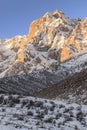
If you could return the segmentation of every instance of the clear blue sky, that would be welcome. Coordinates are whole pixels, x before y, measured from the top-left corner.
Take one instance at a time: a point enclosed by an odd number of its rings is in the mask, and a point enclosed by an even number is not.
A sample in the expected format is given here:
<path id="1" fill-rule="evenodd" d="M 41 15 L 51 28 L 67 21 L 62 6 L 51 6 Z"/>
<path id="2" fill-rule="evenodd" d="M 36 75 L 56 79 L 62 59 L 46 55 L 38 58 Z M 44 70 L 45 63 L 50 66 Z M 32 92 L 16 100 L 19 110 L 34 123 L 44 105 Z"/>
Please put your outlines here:
<path id="1" fill-rule="evenodd" d="M 72 18 L 81 17 L 81 18 L 85 18 L 87 15 L 87 0 L 0 0 L 0 39 L 9 38 L 16 35 L 23 35 L 28 33 L 30 23 L 34 20 L 37 19 L 43 15 L 47 12 L 52 12 L 56 9 L 57 9 L 63 12 L 68 16 Z"/>

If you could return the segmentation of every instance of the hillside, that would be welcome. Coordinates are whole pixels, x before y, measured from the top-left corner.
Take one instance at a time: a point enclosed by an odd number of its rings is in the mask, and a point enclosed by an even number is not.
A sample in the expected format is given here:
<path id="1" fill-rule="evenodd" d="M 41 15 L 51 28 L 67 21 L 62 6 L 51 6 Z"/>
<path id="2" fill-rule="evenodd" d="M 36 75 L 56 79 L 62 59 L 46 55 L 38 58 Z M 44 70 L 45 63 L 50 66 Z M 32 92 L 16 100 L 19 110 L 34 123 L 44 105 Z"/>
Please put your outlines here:
<path id="1" fill-rule="evenodd" d="M 87 69 L 84 70 L 79 73 L 74 74 L 73 76 L 69 77 L 66 79 L 50 87 L 46 88 L 39 92 L 33 95 L 36 96 L 43 98 L 54 99 L 60 99 L 65 100 L 71 103 L 72 101 L 72 103 L 75 102 L 73 103 L 86 104 L 87 106 L 87 96 L 86 98 L 87 94 Z"/>

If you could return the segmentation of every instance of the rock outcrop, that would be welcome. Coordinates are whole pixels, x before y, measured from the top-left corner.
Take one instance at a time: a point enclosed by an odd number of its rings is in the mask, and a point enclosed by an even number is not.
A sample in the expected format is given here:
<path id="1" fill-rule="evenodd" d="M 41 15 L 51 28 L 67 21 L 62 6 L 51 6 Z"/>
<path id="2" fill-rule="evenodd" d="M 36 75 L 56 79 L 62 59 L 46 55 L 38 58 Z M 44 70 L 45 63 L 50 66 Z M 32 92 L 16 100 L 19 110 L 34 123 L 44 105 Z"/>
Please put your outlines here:
<path id="1" fill-rule="evenodd" d="M 16 36 L 10 39 L 6 39 L 2 41 L 0 41 L 0 78 L 10 76 L 24 74 L 28 74 L 42 69 L 46 69 L 52 71 L 56 69 L 56 72 L 58 69 L 60 65 L 61 67 L 61 64 L 69 60 L 74 58 L 75 56 L 80 54 L 87 50 L 87 18 L 86 18 L 83 20 L 79 19 L 81 18 L 74 19 L 70 19 L 67 17 L 61 12 L 57 10 L 52 13 L 47 13 L 39 19 L 32 22 L 30 26 L 28 35 L 26 36 Z"/>

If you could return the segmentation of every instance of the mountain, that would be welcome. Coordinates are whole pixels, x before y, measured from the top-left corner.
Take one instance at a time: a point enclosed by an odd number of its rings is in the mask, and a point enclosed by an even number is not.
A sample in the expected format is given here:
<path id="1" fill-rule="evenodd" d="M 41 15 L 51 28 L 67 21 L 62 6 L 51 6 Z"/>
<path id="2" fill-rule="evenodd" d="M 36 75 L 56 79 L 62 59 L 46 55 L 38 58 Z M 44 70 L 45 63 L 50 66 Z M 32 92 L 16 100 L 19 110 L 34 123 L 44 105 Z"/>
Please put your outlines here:
<path id="1" fill-rule="evenodd" d="M 29 34 L 22 36 L 16 36 L 12 38 L 3 40 L 0 41 L 0 130 L 30 130 L 28 129 L 35 130 L 66 130 L 87 130 L 87 17 L 83 20 L 79 18 L 75 19 L 71 19 L 63 14 L 61 11 L 56 10 L 52 13 L 47 13 L 39 19 L 32 22 L 29 28 Z"/>
<path id="2" fill-rule="evenodd" d="M 10 39 L 1 40 L 0 43 L 0 91 L 3 91 L 17 93 L 32 94 L 43 89 L 51 86 L 58 83 L 58 82 L 67 78 L 73 75 L 77 72 L 79 72 L 87 68 L 87 37 L 87 17 L 83 20 L 79 18 L 75 19 L 70 19 L 66 16 L 60 11 L 56 10 L 52 13 L 47 13 L 39 19 L 32 22 L 29 28 L 29 32 L 27 36 L 26 35 L 22 36 L 16 36 Z"/>

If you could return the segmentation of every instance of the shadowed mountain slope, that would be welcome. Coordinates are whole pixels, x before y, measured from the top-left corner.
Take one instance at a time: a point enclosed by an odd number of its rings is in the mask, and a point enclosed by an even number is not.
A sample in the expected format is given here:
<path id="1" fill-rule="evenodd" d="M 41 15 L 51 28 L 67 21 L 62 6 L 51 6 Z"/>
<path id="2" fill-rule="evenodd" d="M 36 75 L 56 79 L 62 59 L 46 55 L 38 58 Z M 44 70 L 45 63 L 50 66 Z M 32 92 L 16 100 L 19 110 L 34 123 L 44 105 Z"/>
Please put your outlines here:
<path id="1" fill-rule="evenodd" d="M 34 95 L 34 96 L 38 96 L 39 97 L 52 99 L 53 98 L 67 99 L 67 101 L 74 102 L 82 103 L 87 104 L 87 69 L 83 70 L 82 72 L 78 73 L 77 73 L 73 76 L 70 77 L 64 80 L 59 82 L 59 83 L 52 86 L 48 88 L 46 88 L 39 92 L 35 94 Z"/>

